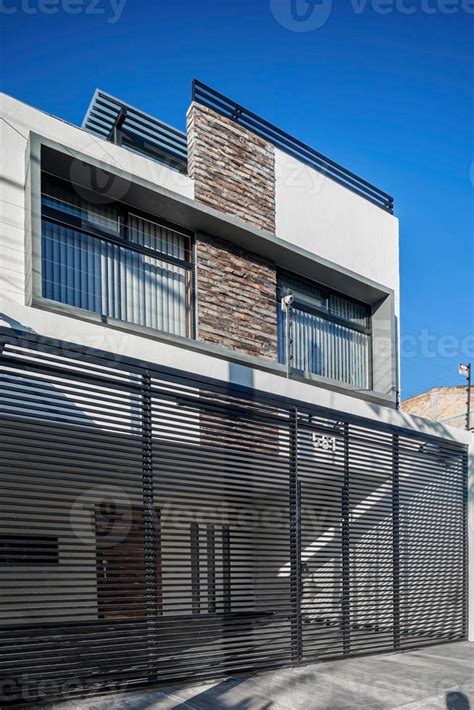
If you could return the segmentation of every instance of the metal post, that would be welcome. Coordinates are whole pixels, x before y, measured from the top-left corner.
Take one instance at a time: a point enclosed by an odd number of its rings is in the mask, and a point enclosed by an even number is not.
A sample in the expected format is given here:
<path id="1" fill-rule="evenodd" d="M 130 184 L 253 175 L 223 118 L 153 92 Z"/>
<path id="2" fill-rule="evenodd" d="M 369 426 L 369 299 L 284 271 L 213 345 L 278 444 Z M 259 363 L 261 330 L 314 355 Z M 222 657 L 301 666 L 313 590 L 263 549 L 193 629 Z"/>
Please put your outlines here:
<path id="1" fill-rule="evenodd" d="M 399 436 L 393 433 L 392 448 L 392 527 L 392 545 L 393 567 L 393 640 L 395 649 L 400 648 L 400 536 L 399 471 Z"/>
<path id="2" fill-rule="evenodd" d="M 342 606 L 341 610 L 342 624 L 343 654 L 347 657 L 350 653 L 351 646 L 350 631 L 350 596 L 351 587 L 350 578 L 350 501 L 349 492 L 350 480 L 349 457 L 349 426 L 346 422 L 344 425 L 344 485 L 342 489 L 341 503 L 342 531 Z"/>
<path id="3" fill-rule="evenodd" d="M 155 666 L 156 662 L 156 641 L 158 606 L 157 563 L 157 541 L 156 518 L 154 503 L 153 468 L 152 455 L 152 413 L 151 390 L 151 377 L 148 369 L 142 377 L 142 444 L 144 531 L 145 596 L 146 612 L 147 647 L 149 663 L 148 668 L 148 679 L 152 682 L 156 680 Z"/>
<path id="4" fill-rule="evenodd" d="M 297 456 L 298 448 L 298 412 L 296 407 L 290 413 L 290 427 L 289 431 L 290 437 L 290 491 L 290 555 L 291 563 L 290 588 L 292 615 L 291 635 L 292 647 L 292 658 L 294 663 L 300 662 L 303 656 L 302 639 L 301 601 L 302 591 L 301 566 L 301 490 L 298 478 Z"/>
<path id="5" fill-rule="evenodd" d="M 467 401 L 466 424 L 466 430 L 470 432 L 470 420 L 471 400 L 472 368 L 470 363 L 468 367 L 467 386 Z"/>
<path id="6" fill-rule="evenodd" d="M 465 427 L 467 431 L 470 431 L 470 420 L 471 398 L 472 374 L 472 368 L 471 363 L 467 364 L 460 363 L 459 368 L 459 374 L 466 377 L 467 383 L 467 390 L 466 413 L 466 423 Z"/>
<path id="7" fill-rule="evenodd" d="M 285 318 L 285 334 L 286 352 L 286 356 L 287 376 L 289 379 L 291 372 L 291 322 L 290 309 L 287 308 Z"/>
<path id="8" fill-rule="evenodd" d="M 111 138 L 113 143 L 121 147 L 123 143 L 123 126 L 127 117 L 127 110 L 122 107 L 119 112 L 115 121 L 112 127 L 111 134 Z"/>
<path id="9" fill-rule="evenodd" d="M 292 318 L 291 314 L 293 301 L 294 300 L 292 295 L 287 295 L 281 299 L 281 308 L 285 315 L 285 354 L 287 373 L 288 378 L 291 376 L 293 357 Z"/>

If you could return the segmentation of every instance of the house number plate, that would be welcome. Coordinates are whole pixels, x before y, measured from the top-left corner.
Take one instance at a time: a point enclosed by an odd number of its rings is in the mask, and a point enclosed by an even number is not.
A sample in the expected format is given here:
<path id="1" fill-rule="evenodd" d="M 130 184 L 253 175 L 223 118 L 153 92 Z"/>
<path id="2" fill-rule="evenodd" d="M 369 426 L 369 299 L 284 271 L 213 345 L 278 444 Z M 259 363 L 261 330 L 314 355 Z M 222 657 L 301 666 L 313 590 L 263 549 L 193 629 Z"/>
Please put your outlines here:
<path id="1" fill-rule="evenodd" d="M 313 432 L 312 439 L 314 448 L 318 449 L 322 449 L 326 451 L 336 451 L 336 437 L 332 436 L 324 435 L 319 435 Z"/>

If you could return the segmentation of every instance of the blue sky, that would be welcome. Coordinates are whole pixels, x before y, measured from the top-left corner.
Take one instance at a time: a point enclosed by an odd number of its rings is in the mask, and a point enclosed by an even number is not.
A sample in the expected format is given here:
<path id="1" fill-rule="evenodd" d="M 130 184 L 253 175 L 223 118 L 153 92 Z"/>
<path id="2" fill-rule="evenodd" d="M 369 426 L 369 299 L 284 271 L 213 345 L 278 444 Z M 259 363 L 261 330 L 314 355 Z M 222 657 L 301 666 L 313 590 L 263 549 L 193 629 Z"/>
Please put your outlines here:
<path id="1" fill-rule="evenodd" d="M 289 13 L 291 1 L 302 14 L 307 10 L 306 0 L 181 0 L 177 2 L 125 0 L 0 0 L 2 87 L 8 94 L 78 124 L 97 86 L 183 129 L 193 76 L 218 89 L 394 195 L 401 229 L 402 319 L 402 381 L 404 397 L 433 386 L 462 383 L 456 372 L 459 360 L 474 360 L 473 221 L 473 45 L 474 23 L 474 3 L 463 0 L 320 0 L 312 9 L 308 23 L 294 21 Z"/>

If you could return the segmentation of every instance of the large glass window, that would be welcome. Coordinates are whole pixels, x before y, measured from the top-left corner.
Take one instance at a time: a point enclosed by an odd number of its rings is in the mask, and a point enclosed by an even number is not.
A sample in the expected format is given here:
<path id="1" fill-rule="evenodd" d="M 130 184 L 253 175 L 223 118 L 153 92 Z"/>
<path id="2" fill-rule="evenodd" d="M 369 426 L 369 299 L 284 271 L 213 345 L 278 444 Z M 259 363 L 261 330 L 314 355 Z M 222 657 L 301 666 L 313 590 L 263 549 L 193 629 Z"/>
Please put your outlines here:
<path id="1" fill-rule="evenodd" d="M 280 306 L 281 297 L 291 294 L 295 297 L 290 313 L 291 322 L 292 356 L 292 369 L 303 374 L 316 374 L 328 379 L 347 384 L 359 389 L 369 389 L 371 385 L 371 352 L 370 307 L 365 304 L 355 301 L 322 287 L 292 276 L 280 275 L 278 285 L 278 337 L 279 361 L 286 364 L 286 317 Z"/>
<path id="2" fill-rule="evenodd" d="M 102 204 L 94 195 L 47 174 L 42 175 L 42 294 L 45 298 L 112 318 L 182 336 L 191 337 L 192 283 L 191 237 L 117 203 Z"/>

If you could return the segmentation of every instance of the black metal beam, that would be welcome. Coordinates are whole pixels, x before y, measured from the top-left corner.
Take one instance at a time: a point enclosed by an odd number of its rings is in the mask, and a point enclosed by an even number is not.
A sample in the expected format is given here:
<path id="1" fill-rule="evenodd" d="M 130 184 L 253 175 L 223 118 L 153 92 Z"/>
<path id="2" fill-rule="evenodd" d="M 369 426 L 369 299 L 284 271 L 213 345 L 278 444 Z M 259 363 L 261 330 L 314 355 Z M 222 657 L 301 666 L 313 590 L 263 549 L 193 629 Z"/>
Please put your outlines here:
<path id="1" fill-rule="evenodd" d="M 342 624 L 343 652 L 344 656 L 349 656 L 351 652 L 351 585 L 350 578 L 351 574 L 350 559 L 350 485 L 351 481 L 350 472 L 349 426 L 347 423 L 344 425 L 343 444 L 343 456 L 344 484 L 341 493 L 341 522 L 342 544 L 342 593 L 341 608 Z"/>
<path id="2" fill-rule="evenodd" d="M 359 195 L 392 214 L 394 203 L 393 197 L 370 183 L 277 127 L 203 83 L 195 79 L 192 83 L 192 100 L 218 112 L 236 122 L 285 151 Z"/>
<path id="3" fill-rule="evenodd" d="M 158 590 L 157 570 L 158 566 L 156 513 L 154 499 L 153 451 L 151 377 L 149 372 L 145 371 L 142 377 L 142 405 L 141 409 L 142 423 L 143 498 L 144 522 L 144 552 L 145 574 L 145 602 L 148 656 L 149 660 L 148 669 L 148 682 L 156 682 L 157 674 L 156 660 L 157 656 L 157 644 Z"/>
<path id="4" fill-rule="evenodd" d="M 290 507 L 290 588 L 292 612 L 291 636 L 293 664 L 300 663 L 303 657 L 301 608 L 302 588 L 301 543 L 301 489 L 298 477 L 298 412 L 295 407 L 290 413 L 289 428 L 289 485 Z"/>

